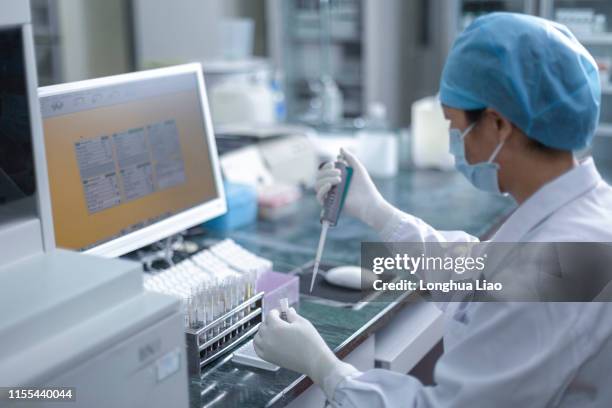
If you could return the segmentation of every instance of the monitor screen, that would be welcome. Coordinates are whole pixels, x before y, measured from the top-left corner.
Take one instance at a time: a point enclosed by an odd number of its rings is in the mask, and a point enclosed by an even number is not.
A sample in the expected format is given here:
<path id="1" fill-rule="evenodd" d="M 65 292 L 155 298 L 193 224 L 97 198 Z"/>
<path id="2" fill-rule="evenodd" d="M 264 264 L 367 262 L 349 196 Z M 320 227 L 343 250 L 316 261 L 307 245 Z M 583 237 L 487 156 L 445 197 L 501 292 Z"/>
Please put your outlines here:
<path id="1" fill-rule="evenodd" d="M 0 208 L 8 203 L 33 195 L 35 191 L 35 175 L 32 145 L 24 51 L 23 50 L 23 36 L 21 27 L 0 30 Z"/>
<path id="2" fill-rule="evenodd" d="M 149 71 L 40 89 L 40 97 L 56 243 L 58 247 L 77 250 L 85 250 L 101 247 L 106 243 L 133 235 L 136 239 L 124 239 L 122 245 L 113 249 L 113 255 L 124 253 L 164 237 L 224 212 L 225 202 L 220 207 L 218 200 L 222 195 L 216 152 L 207 109 L 199 65 L 192 65 Z M 198 207 L 216 201 L 215 209 L 196 213 L 182 222 L 170 219 Z M 137 232 L 159 224 L 168 221 L 163 228 L 141 234 Z"/>

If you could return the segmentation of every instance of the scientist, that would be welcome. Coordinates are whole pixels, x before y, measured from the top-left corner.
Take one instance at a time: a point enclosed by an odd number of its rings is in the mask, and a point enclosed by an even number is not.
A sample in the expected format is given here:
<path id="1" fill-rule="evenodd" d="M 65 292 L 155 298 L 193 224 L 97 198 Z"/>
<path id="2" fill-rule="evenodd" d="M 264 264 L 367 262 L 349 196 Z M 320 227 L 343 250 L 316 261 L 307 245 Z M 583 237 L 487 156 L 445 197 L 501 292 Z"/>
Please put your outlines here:
<path id="1" fill-rule="evenodd" d="M 440 86 L 440 97 L 446 118 L 450 121 L 450 146 L 458 169 L 474 186 L 489 193 L 509 193 L 520 205 L 492 238 L 493 242 L 612 242 L 612 189 L 602 180 L 591 158 L 579 163 L 572 152 L 589 146 L 598 123 L 601 92 L 596 62 L 565 26 L 536 17 L 507 13 L 495 13 L 477 19 L 456 40 L 445 63 Z M 336 358 L 310 322 L 290 310 L 287 322 L 279 319 L 277 311 L 271 312 L 255 339 L 255 349 L 262 358 L 309 376 L 315 384 L 319 384 L 334 407 L 549 407 L 612 407 L 612 390 L 609 373 L 612 369 L 612 309 L 608 303 L 510 303 L 451 303 L 445 310 L 444 353 L 435 366 L 434 386 L 424 386 L 415 377 L 378 369 L 362 372 Z M 419 219 L 394 208 L 380 195 L 360 162 L 346 151 L 347 160 L 355 169 L 344 210 L 376 229 L 384 241 L 407 242 L 476 241 L 476 237 L 458 231 L 438 231 Z M 329 165 L 319 171 L 316 189 L 320 200 L 338 180 L 338 172 Z"/>

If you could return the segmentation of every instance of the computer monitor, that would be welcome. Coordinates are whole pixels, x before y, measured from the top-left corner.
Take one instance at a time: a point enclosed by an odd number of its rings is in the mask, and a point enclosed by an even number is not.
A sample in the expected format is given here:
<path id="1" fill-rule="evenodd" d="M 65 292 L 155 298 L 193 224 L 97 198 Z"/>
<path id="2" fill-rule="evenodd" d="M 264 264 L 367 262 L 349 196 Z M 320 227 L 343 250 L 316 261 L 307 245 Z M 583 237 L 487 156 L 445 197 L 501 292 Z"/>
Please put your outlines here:
<path id="1" fill-rule="evenodd" d="M 47 87 L 39 89 L 56 246 L 106 256 L 118 256 L 172 235 L 224 213 L 226 206 L 216 147 L 200 64 L 183 65 Z"/>
<path id="2" fill-rule="evenodd" d="M 26 75 L 24 64 L 23 35 L 21 27 L 13 27 L 0 29 L 0 192 L 0 207 L 8 205 L 12 202 L 33 196 L 35 192 L 35 176 L 29 106 Z"/>

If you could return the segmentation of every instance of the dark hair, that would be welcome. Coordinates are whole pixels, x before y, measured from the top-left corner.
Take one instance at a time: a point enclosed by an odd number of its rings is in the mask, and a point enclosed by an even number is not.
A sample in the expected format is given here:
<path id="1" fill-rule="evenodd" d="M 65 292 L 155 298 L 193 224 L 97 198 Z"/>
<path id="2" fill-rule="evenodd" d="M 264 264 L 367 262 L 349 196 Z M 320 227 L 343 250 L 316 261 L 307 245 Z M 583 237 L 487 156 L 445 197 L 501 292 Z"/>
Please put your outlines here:
<path id="1" fill-rule="evenodd" d="M 472 124 L 478 121 L 482 116 L 486 109 L 487 108 L 483 108 L 479 109 L 471 110 L 466 110 L 465 113 L 470 124 Z"/>
<path id="2" fill-rule="evenodd" d="M 540 142 L 534 139 L 527 137 L 528 147 L 534 150 L 545 153 L 558 153 L 563 150 L 554 148 L 547 146 Z M 467 110 L 465 111 L 468 121 L 471 124 L 478 122 L 484 113 L 487 108 L 481 108 L 483 109 Z"/>

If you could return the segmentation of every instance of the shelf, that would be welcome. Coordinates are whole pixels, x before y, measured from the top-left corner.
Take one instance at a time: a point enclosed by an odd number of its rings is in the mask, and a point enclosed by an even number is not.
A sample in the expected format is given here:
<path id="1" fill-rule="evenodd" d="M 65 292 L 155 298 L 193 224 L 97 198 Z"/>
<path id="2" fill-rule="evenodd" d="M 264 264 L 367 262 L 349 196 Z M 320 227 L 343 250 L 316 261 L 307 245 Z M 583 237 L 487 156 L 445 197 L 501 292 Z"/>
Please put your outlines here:
<path id="1" fill-rule="evenodd" d="M 612 123 L 600 123 L 595 133 L 597 135 L 608 137 L 612 137 Z"/>
<path id="2" fill-rule="evenodd" d="M 321 43 L 321 39 L 319 34 L 314 35 L 307 35 L 301 34 L 299 35 L 294 35 L 293 40 L 298 43 L 314 43 L 317 45 Z M 358 44 L 362 43 L 360 38 L 349 37 L 335 36 L 331 38 L 331 42 L 335 44 L 343 45 L 348 44 Z"/>
<path id="3" fill-rule="evenodd" d="M 576 35 L 578 40 L 585 45 L 612 45 L 612 32 L 607 32 L 605 33 L 583 34 Z"/>

